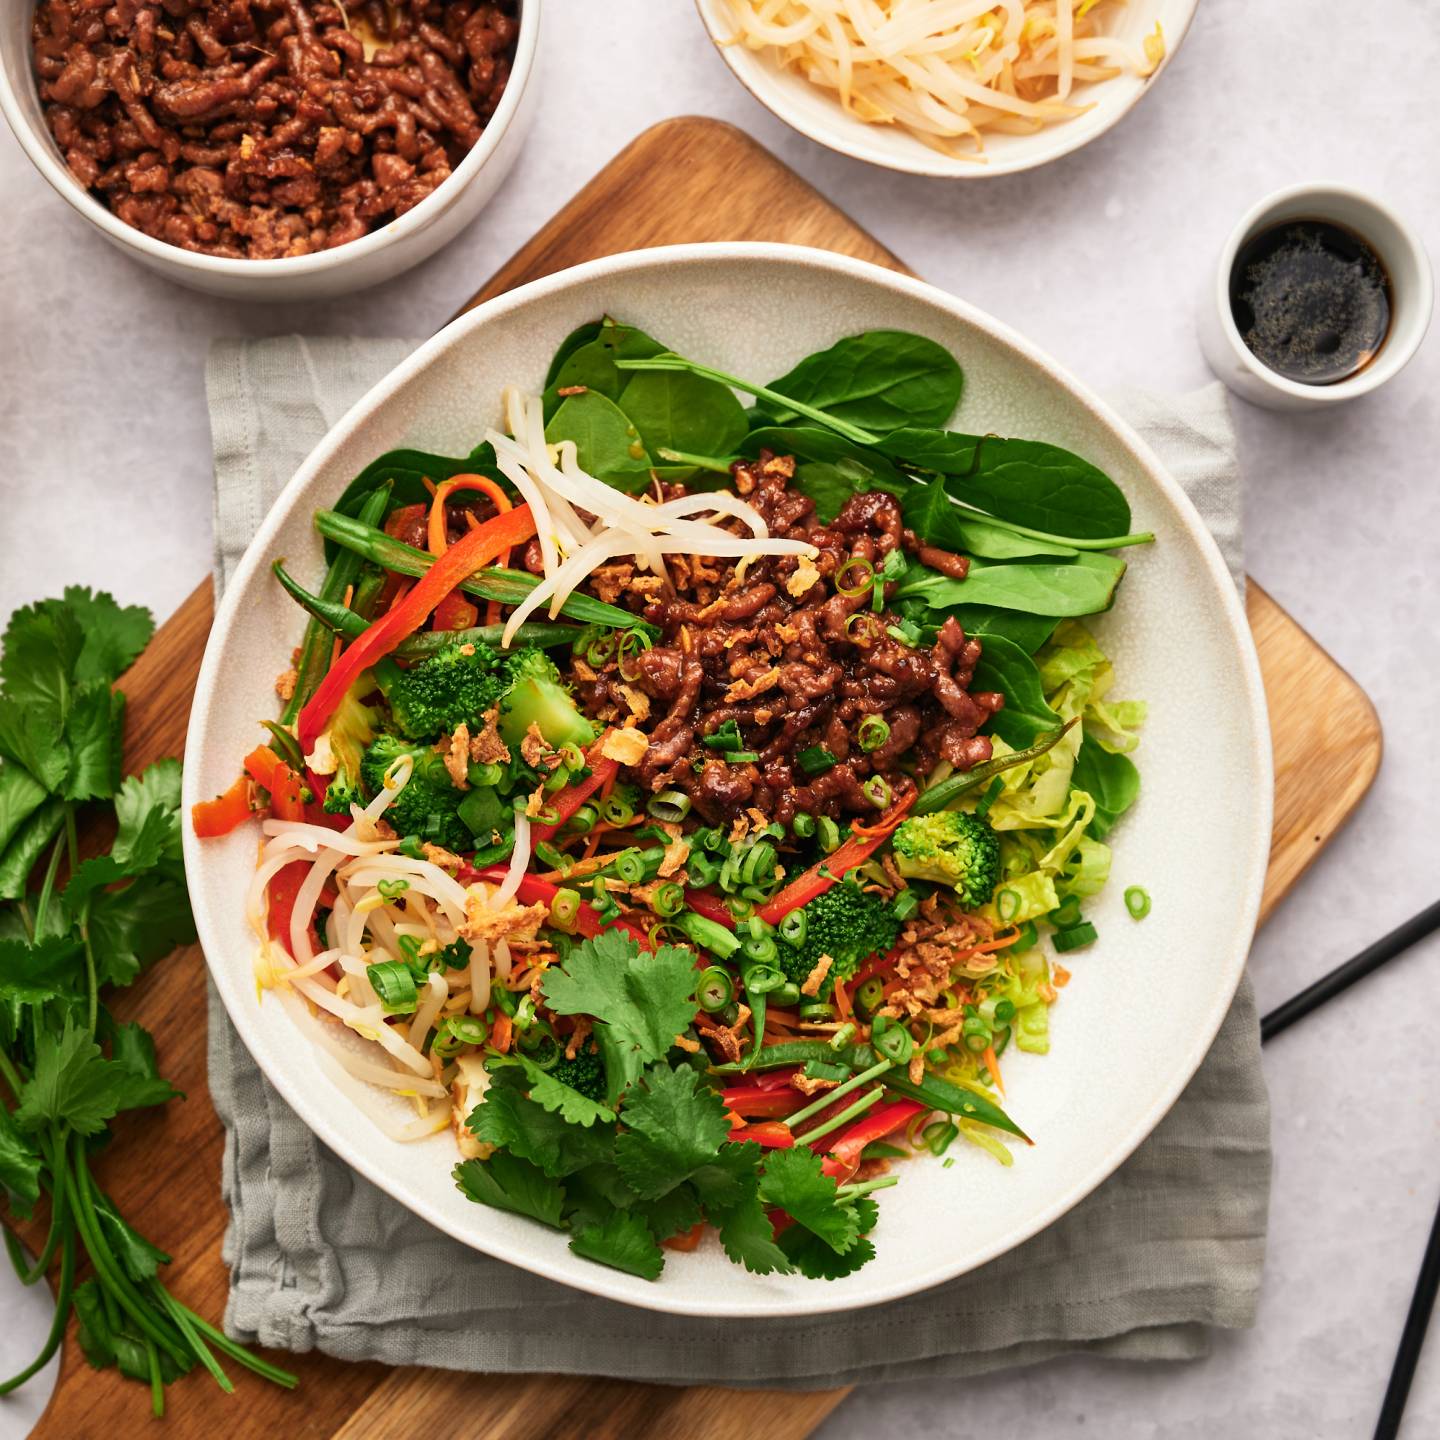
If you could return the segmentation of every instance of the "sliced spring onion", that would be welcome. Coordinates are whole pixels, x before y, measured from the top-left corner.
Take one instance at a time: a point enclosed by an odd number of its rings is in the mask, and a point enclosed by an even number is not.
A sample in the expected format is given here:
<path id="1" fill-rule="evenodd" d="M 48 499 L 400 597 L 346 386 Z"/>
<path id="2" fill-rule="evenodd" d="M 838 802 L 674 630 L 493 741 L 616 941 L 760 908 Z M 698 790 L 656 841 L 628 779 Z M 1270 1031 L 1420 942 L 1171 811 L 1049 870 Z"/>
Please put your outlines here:
<path id="1" fill-rule="evenodd" d="M 859 556 L 852 556 L 837 572 L 834 579 L 834 587 L 837 593 L 852 598 L 863 595 L 870 591 L 874 582 L 874 567 L 870 562 Z"/>
<path id="2" fill-rule="evenodd" d="M 918 897 L 913 889 L 907 888 L 896 893 L 892 906 L 892 911 L 896 918 L 903 921 L 909 918 L 918 911 L 920 902 Z"/>
<path id="3" fill-rule="evenodd" d="M 622 826 L 630 821 L 635 815 L 634 807 L 627 796 L 618 789 L 600 803 L 600 815 L 611 826 Z"/>
<path id="4" fill-rule="evenodd" d="M 914 1050 L 914 1041 L 908 1030 L 902 1025 L 897 1024 L 886 1028 L 877 1036 L 872 1028 L 872 1043 L 879 1054 L 897 1064 L 905 1064 L 909 1062 Z"/>
<path id="5" fill-rule="evenodd" d="M 733 978 L 727 970 L 719 966 L 711 966 L 703 971 L 697 983 L 696 996 L 700 1008 L 707 1013 L 714 1014 L 723 1011 L 734 999 L 735 989 Z"/>
<path id="6" fill-rule="evenodd" d="M 367 978 L 386 1014 L 411 1014 L 417 1009 L 417 990 L 415 977 L 408 965 L 401 961 L 383 961 L 366 967 Z"/>
<path id="7" fill-rule="evenodd" d="M 807 748 L 797 754 L 796 763 L 805 775 L 813 777 L 823 773 L 838 763 L 837 757 L 823 746 L 816 745 Z"/>
<path id="8" fill-rule="evenodd" d="M 770 995 L 777 991 L 787 983 L 786 977 L 781 971 L 765 964 L 756 964 L 743 972 L 743 981 L 747 992 L 758 995 Z"/>
<path id="9" fill-rule="evenodd" d="M 796 814 L 792 822 L 792 831 L 796 838 L 804 839 L 812 837 L 815 832 L 815 819 L 808 814 L 802 812 Z"/>
<path id="10" fill-rule="evenodd" d="M 800 988 L 792 981 L 788 981 L 769 994 L 770 1003 L 774 1006 L 784 1008 L 792 1008 L 798 1004 L 800 999 Z"/>
<path id="11" fill-rule="evenodd" d="M 891 732 L 888 723 L 878 715 L 867 715 L 860 723 L 857 734 L 858 742 L 862 751 L 871 752 L 883 745 L 889 738 Z"/>
<path id="12" fill-rule="evenodd" d="M 870 976 L 857 990 L 854 998 L 857 1006 L 866 1016 L 873 1015 L 884 1003 L 884 982 L 877 976 Z"/>
<path id="13" fill-rule="evenodd" d="M 790 944 L 797 947 L 803 945 L 808 931 L 808 919 L 803 908 L 790 911 L 780 921 L 778 929 L 781 938 Z"/>
<path id="14" fill-rule="evenodd" d="M 723 724 L 710 734 L 702 737 L 702 744 L 709 748 L 720 750 L 737 750 L 742 748 L 744 741 L 736 721 L 733 717 L 725 720 Z"/>
<path id="15" fill-rule="evenodd" d="M 799 1015 L 802 1020 L 815 1021 L 828 1021 L 836 1018 L 835 1008 L 832 1004 L 805 998 L 799 1006 Z"/>
<path id="16" fill-rule="evenodd" d="M 759 752 L 735 750 L 726 752 L 721 756 L 727 763 L 736 764 L 750 764 L 757 763 L 760 758 Z"/>
<path id="17" fill-rule="evenodd" d="M 595 805 L 587 802 L 579 807 L 566 823 L 564 829 L 567 834 L 586 835 L 592 830 L 599 819 L 599 813 Z"/>
<path id="18" fill-rule="evenodd" d="M 982 1052 L 992 1044 L 993 1034 L 990 1026 L 982 1017 L 975 1015 L 966 1018 L 962 1024 L 962 1041 L 971 1052 Z"/>
<path id="19" fill-rule="evenodd" d="M 650 798 L 646 806 L 647 813 L 655 819 L 668 823 L 680 823 L 690 811 L 692 802 L 689 796 L 683 792 L 675 789 L 667 789 L 660 792 Z"/>
<path id="20" fill-rule="evenodd" d="M 1123 896 L 1126 907 L 1130 915 L 1137 920 L 1145 918 L 1150 912 L 1152 903 L 1149 894 L 1141 887 L 1133 886 L 1126 889 Z"/>
<path id="21" fill-rule="evenodd" d="M 841 835 L 839 827 L 835 820 L 827 816 L 817 817 L 817 838 L 823 852 L 829 854 L 839 847 L 841 840 Z"/>
<path id="22" fill-rule="evenodd" d="M 691 942 L 715 953 L 722 959 L 728 959 L 740 949 L 741 941 L 733 932 L 717 922 L 688 909 L 676 916 L 673 922 Z"/>
<path id="23" fill-rule="evenodd" d="M 937 1121 L 926 1126 L 921 1133 L 921 1141 L 932 1154 L 938 1157 L 943 1155 L 948 1147 L 959 1135 L 958 1127 L 950 1121 Z"/>
<path id="24" fill-rule="evenodd" d="M 847 1021 L 834 1033 L 829 1042 L 830 1048 L 837 1052 L 845 1048 L 855 1036 L 857 1028 L 853 1022 Z"/>
<path id="25" fill-rule="evenodd" d="M 376 888 L 379 894 L 387 900 L 397 899 L 410 888 L 408 880 L 402 877 L 382 878 L 377 882 Z"/>
<path id="26" fill-rule="evenodd" d="M 871 803 L 878 809 L 886 809 L 890 804 L 893 797 L 892 787 L 881 775 L 872 775 L 861 785 L 862 792 Z"/>
<path id="27" fill-rule="evenodd" d="M 570 932 L 574 930 L 578 919 L 581 903 L 579 895 L 572 890 L 560 888 L 551 900 L 550 911 L 550 923 L 562 931 Z"/>
<path id="28" fill-rule="evenodd" d="M 655 914 L 667 918 L 678 914 L 684 906 L 684 888 L 676 882 L 668 882 L 658 888 L 651 897 L 650 906 Z"/>
<path id="29" fill-rule="evenodd" d="M 1089 922 L 1085 922 L 1057 932 L 1051 938 L 1056 952 L 1065 953 L 1093 943 L 1098 937 L 1098 933 L 1094 925 Z"/>
<path id="30" fill-rule="evenodd" d="M 1019 892 L 1010 887 L 1003 887 L 996 893 L 995 902 L 997 915 L 1002 925 L 1009 925 L 1019 913 L 1022 903 L 1022 898 Z"/>

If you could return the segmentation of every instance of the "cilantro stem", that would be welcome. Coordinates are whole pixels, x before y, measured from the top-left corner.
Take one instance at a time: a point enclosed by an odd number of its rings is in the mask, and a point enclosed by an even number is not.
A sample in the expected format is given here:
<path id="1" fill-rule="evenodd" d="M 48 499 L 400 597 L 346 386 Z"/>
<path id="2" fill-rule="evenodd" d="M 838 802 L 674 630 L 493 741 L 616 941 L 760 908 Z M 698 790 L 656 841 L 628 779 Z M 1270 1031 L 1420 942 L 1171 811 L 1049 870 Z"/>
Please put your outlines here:
<path id="1" fill-rule="evenodd" d="M 18 1104 L 23 1082 L 17 1069 L 5 1052 L 0 1049 L 0 1072 L 13 1094 Z"/>
<path id="2" fill-rule="evenodd" d="M 53 895 L 60 857 L 65 847 L 66 842 L 64 837 L 57 837 L 54 844 L 37 901 L 34 922 L 34 933 L 43 934 L 44 924 L 50 901 Z"/>
<path id="3" fill-rule="evenodd" d="M 795 1136 L 795 1145 L 807 1145 L 828 1134 L 858 1116 L 877 1102 L 884 1093 L 884 1086 L 877 1086 L 876 1088 L 856 1101 L 840 1112 L 804 1134 Z"/>
<path id="4" fill-rule="evenodd" d="M 28 1380 L 47 1364 L 61 1343 L 68 1320 L 76 1265 L 76 1257 L 73 1230 L 67 1229 L 64 1237 L 60 1277 L 51 1326 L 44 1345 L 35 1360 L 26 1368 L 0 1385 L 0 1396 L 10 1393 Z"/>
<path id="5" fill-rule="evenodd" d="M 180 1343 L 160 1325 L 140 1294 L 126 1277 L 99 1230 L 96 1220 L 96 1196 L 84 1157 L 83 1142 L 77 1135 L 74 1166 L 77 1203 L 74 1208 L 76 1223 L 88 1254 L 106 1291 L 111 1294 L 122 1310 L 129 1314 L 144 1335 L 149 1337 L 164 1349 L 182 1366 L 188 1365 L 190 1357 Z"/>
<path id="6" fill-rule="evenodd" d="M 202 1317 L 179 1302 L 175 1302 L 186 1313 L 192 1324 L 220 1350 L 256 1374 L 284 1388 L 293 1389 L 298 1385 L 298 1377 L 252 1353 L 206 1321 Z"/>
<path id="7" fill-rule="evenodd" d="M 890 1059 L 884 1059 L 871 1067 L 855 1075 L 835 1088 L 821 1093 L 818 1098 L 786 1119 L 793 1132 L 796 1125 L 825 1109 L 837 1099 L 856 1090 L 890 1069 L 893 1063 Z"/>
<path id="8" fill-rule="evenodd" d="M 46 1273 L 63 1234 L 68 1234 L 67 1211 L 69 1196 L 66 1180 L 67 1173 L 63 1165 L 56 1171 L 52 1165 L 51 1184 L 51 1221 L 46 1243 L 34 1264 L 29 1270 L 20 1274 L 21 1282 L 28 1286 L 33 1284 Z M 64 1138 L 57 1132 L 55 1145 L 63 1151 Z"/>
<path id="9" fill-rule="evenodd" d="M 853 1199 L 873 1191 L 891 1187 L 899 1183 L 899 1177 L 894 1175 L 885 1175 L 866 1181 L 853 1183 L 841 1186 L 837 1191 L 838 1197 L 843 1200 Z"/>
<path id="10" fill-rule="evenodd" d="M 158 1279 L 152 1278 L 148 1284 L 154 1297 L 179 1329 L 193 1352 L 226 1394 L 234 1393 L 233 1384 L 191 1323 L 185 1308 L 178 1304 Z"/>
<path id="11" fill-rule="evenodd" d="M 92 1039 L 96 1033 L 98 1018 L 98 986 L 97 969 L 88 924 L 90 897 L 86 895 L 76 924 L 82 940 L 86 966 L 88 1005 L 88 1028 Z M 67 845 L 72 876 L 78 867 L 78 839 L 74 806 L 67 802 L 65 806 L 64 819 Z"/>
<path id="12" fill-rule="evenodd" d="M 23 1279 L 28 1269 L 28 1259 L 18 1239 L 9 1226 L 0 1224 L 0 1233 L 3 1237 L 7 1253 L 17 1276 Z"/>
<path id="13" fill-rule="evenodd" d="M 154 1342 L 147 1337 L 145 1342 L 150 1379 L 152 1413 L 155 1419 L 163 1418 L 165 1409 L 163 1378 L 159 1362 L 159 1352 Z"/>

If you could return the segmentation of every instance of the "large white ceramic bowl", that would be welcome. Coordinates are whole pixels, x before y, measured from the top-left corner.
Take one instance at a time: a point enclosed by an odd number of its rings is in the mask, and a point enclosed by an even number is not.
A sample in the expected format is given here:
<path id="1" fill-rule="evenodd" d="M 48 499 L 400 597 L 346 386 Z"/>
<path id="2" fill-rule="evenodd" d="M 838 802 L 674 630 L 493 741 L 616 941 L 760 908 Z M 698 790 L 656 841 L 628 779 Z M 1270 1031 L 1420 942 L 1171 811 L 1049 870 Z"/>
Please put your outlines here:
<path id="1" fill-rule="evenodd" d="M 32 65 L 30 29 L 34 0 L 8 0 L 0 14 L 0 109 L 30 160 L 58 194 L 111 243 L 151 270 L 187 287 L 233 299 L 267 302 L 320 300 L 361 290 L 403 273 L 449 243 L 476 217 L 500 187 L 518 155 L 537 102 L 533 75 L 542 14 L 541 0 L 523 0 L 512 72 L 500 104 L 478 141 L 445 182 L 410 211 L 351 243 L 306 256 L 265 260 L 232 259 L 197 253 L 154 239 L 122 221 L 72 175 L 45 121 Z"/>
<path id="2" fill-rule="evenodd" d="M 1131 0 L 1109 21 L 1112 32 L 1136 47 L 1160 22 L 1167 50 L 1161 63 L 1149 76 L 1126 74 L 1076 87 L 1073 103 L 1093 105 L 1085 114 L 1026 135 L 986 134 L 984 160 L 950 157 L 936 151 L 899 126 L 868 123 L 845 111 L 833 92 L 816 86 L 795 71 L 781 69 L 771 50 L 757 51 L 729 41 L 736 35 L 728 0 L 696 0 L 697 9 L 712 41 L 736 78 L 774 115 L 811 140 L 853 158 L 897 171 L 948 179 L 979 179 L 1035 168 L 1078 149 L 1112 128 L 1151 90 L 1174 59 L 1194 17 L 1199 0 Z"/>
<path id="3" fill-rule="evenodd" d="M 1117 478 L 1156 545 L 1125 552 L 1131 566 L 1116 608 L 1097 627 L 1119 673 L 1117 696 L 1145 697 L 1151 708 L 1138 757 L 1144 793 L 1114 834 L 1114 878 L 1092 914 L 1101 940 L 1070 962 L 1075 975 L 1053 1012 L 1050 1055 L 1006 1057 L 1007 1109 L 1038 1140 L 1007 1170 L 976 1148 L 960 1148 L 952 1169 L 916 1160 L 882 1201 L 875 1262 L 839 1283 L 747 1275 L 708 1241 L 695 1255 L 673 1255 L 655 1284 L 574 1257 L 559 1233 L 463 1199 L 449 1180 L 456 1153 L 449 1134 L 412 1146 L 389 1141 L 341 1094 L 281 1003 L 257 999 L 244 903 L 258 839 L 249 826 L 218 842 L 186 838 L 186 866 L 201 938 L 217 988 L 244 1041 L 278 1091 L 337 1154 L 423 1219 L 467 1244 L 569 1285 L 641 1306 L 687 1314 L 736 1316 L 816 1313 L 875 1303 L 920 1290 L 988 1261 L 1047 1226 L 1107 1177 L 1156 1126 L 1202 1060 L 1231 1001 L 1252 938 L 1269 843 L 1272 781 L 1268 734 L 1258 664 L 1234 585 L 1193 507 L 1134 432 L 1042 353 L 990 317 L 926 284 L 825 252 L 775 245 L 720 244 L 648 250 L 595 261 L 498 297 L 451 324 L 358 402 L 299 470 L 260 529 L 219 609 L 198 683 L 186 746 L 185 805 L 226 789 L 276 705 L 272 684 L 298 634 L 302 616 L 271 579 L 269 563 L 283 555 L 303 582 L 317 583 L 324 561 L 310 522 L 372 457 L 397 445 L 464 454 L 497 416 L 501 385 L 541 386 L 550 354 L 571 328 L 607 312 L 637 324 L 687 355 L 762 381 L 846 333 L 891 326 L 930 335 L 960 358 L 967 383 L 956 421 L 968 429 L 1046 438 L 1082 453 Z M 1120 893 L 1134 883 L 1150 890 L 1154 911 L 1140 924 L 1127 917 Z"/>

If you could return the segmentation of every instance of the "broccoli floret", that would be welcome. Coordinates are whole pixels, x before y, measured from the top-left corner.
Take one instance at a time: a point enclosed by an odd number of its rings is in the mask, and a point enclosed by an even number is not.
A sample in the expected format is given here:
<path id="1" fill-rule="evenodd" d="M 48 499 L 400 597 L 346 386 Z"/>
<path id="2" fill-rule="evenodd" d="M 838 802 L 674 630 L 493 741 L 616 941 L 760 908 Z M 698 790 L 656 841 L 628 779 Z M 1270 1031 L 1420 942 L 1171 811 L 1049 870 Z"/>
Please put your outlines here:
<path id="1" fill-rule="evenodd" d="M 472 834 L 456 812 L 464 795 L 454 785 L 441 757 L 426 745 L 412 745 L 394 735 L 380 734 L 365 752 L 361 767 L 362 782 L 373 795 L 382 787 L 387 769 L 402 756 L 410 755 L 415 763 L 409 780 L 387 809 L 384 817 L 400 835 L 415 835 L 451 851 L 466 851 L 473 848 Z"/>
<path id="2" fill-rule="evenodd" d="M 893 947 L 900 925 L 889 905 L 851 881 L 841 881 L 804 906 L 806 933 L 799 947 L 779 939 L 777 964 L 791 982 L 802 986 L 822 955 L 829 955 L 833 961 L 818 995 L 828 997 L 835 979 L 848 979 L 870 955 L 886 952 Z"/>
<path id="3" fill-rule="evenodd" d="M 351 803 L 364 805 L 369 797 L 362 778 L 363 753 L 375 738 L 376 712 L 356 697 L 365 691 L 361 683 L 347 692 L 337 707 L 322 737 L 336 761 L 336 767 L 327 787 L 323 807 L 329 814 L 349 814 Z"/>
<path id="4" fill-rule="evenodd" d="M 507 657 L 505 663 L 508 687 L 500 703 L 499 732 L 512 750 L 518 747 L 533 723 L 550 746 L 556 749 L 569 743 L 587 747 L 595 738 L 594 727 L 580 712 L 560 679 L 557 669 L 544 651 L 530 646 Z"/>
<path id="5" fill-rule="evenodd" d="M 565 1058 L 563 1054 L 558 1062 L 549 1072 L 551 1077 L 569 1086 L 585 1097 L 597 1102 L 602 1102 L 606 1099 L 607 1083 L 605 1069 L 600 1056 L 592 1050 L 582 1050 L 572 1059 Z"/>
<path id="6" fill-rule="evenodd" d="M 594 729 L 576 707 L 546 652 L 532 646 L 504 653 L 483 644 L 455 643 L 405 669 L 389 658 L 375 666 L 375 681 L 389 704 L 395 728 L 408 739 L 432 739 L 462 724 L 474 725 L 489 708 L 500 707 L 499 731 L 512 750 L 517 748 L 534 722 L 549 745 L 556 748 L 572 742 L 586 747 L 594 738 Z"/>
<path id="7" fill-rule="evenodd" d="M 901 875 L 951 886 L 968 909 L 989 903 L 1000 877 L 1000 842 L 989 821 L 961 811 L 942 811 L 906 819 L 895 831 L 892 842 L 893 857 Z"/>
<path id="8" fill-rule="evenodd" d="M 454 730 L 459 724 L 471 724 L 499 702 L 509 683 L 502 656 L 488 645 L 454 643 L 406 668 L 387 658 L 377 664 L 374 672 L 377 685 L 390 706 L 395 728 L 410 739 L 431 739 Z"/>

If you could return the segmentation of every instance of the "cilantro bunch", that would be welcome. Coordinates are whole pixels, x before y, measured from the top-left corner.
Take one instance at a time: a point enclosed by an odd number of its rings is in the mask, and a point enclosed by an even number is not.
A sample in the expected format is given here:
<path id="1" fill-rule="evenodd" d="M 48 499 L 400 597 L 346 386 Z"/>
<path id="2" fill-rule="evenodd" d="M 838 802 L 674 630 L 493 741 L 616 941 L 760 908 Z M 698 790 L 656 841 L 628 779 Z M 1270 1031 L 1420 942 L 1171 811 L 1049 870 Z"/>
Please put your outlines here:
<path id="1" fill-rule="evenodd" d="M 169 1294 L 158 1273 L 169 1257 L 130 1226 L 95 1181 L 89 1160 L 110 1139 L 109 1122 L 121 1112 L 164 1104 L 179 1093 L 158 1072 L 153 1038 L 138 1024 L 116 1022 L 101 998 L 110 987 L 130 985 L 148 966 L 195 937 L 180 855 L 180 764 L 167 758 L 122 781 L 124 695 L 110 687 L 150 639 L 154 626 L 148 611 L 75 587 L 11 615 L 0 653 L 0 1191 L 13 1217 L 26 1220 L 47 1195 L 50 1217 L 47 1241 L 32 1266 L 9 1228 L 2 1227 L 8 1253 L 23 1282 L 35 1283 L 58 1263 L 56 1315 L 44 1348 L 32 1364 L 0 1386 L 5 1394 L 38 1372 L 58 1347 L 73 1309 L 84 1354 L 97 1369 L 110 1365 L 151 1386 L 155 1415 L 163 1414 L 163 1386 L 201 1362 L 229 1390 L 211 1346 L 277 1383 L 294 1385 L 294 1377 L 251 1355 Z M 104 821 L 108 811 L 116 834 L 108 852 L 82 859 L 79 822 Z M 91 1274 L 77 1285 L 77 1275 L 87 1260 Z"/>
<path id="2" fill-rule="evenodd" d="M 613 929 L 574 948 L 561 966 L 548 969 L 542 988 L 554 1014 L 590 1016 L 608 1082 L 604 1102 L 585 1097 L 523 1056 L 489 1060 L 490 1084 L 466 1125 L 494 1153 L 456 1166 L 455 1182 L 470 1199 L 571 1232 L 570 1249 L 585 1257 L 653 1281 L 664 1267 L 662 1243 L 707 1220 L 716 1227 L 726 1255 L 755 1274 L 798 1271 L 811 1278 L 837 1278 L 858 1269 L 875 1254 L 865 1235 L 875 1224 L 876 1208 L 864 1185 L 838 1186 L 809 1147 L 767 1151 L 754 1142 L 732 1143 L 723 1101 L 695 1059 L 673 1043 L 695 1018 L 697 969 L 692 951 L 668 946 L 643 954 L 629 933 Z M 777 1233 L 770 1215 L 782 1210 L 790 1221 Z"/>

